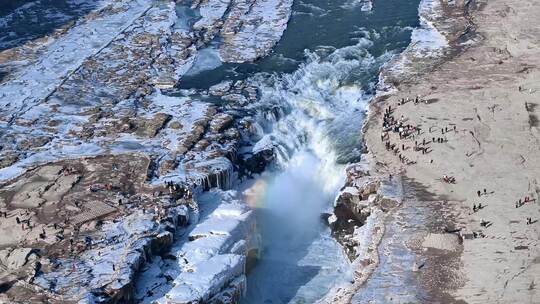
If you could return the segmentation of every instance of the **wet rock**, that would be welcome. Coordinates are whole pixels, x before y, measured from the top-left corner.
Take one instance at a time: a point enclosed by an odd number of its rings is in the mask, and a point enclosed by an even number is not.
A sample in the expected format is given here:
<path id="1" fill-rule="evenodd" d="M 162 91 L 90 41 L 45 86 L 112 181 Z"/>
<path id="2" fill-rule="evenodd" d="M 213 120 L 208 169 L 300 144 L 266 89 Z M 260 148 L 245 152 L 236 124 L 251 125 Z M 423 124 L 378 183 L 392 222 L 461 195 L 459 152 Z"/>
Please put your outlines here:
<path id="1" fill-rule="evenodd" d="M 377 192 L 380 187 L 380 181 L 372 179 L 370 179 L 367 181 L 358 188 L 358 192 L 362 200 L 367 200 L 369 197 L 369 195 L 377 193 Z"/>
<path id="2" fill-rule="evenodd" d="M 189 222 L 189 213 L 187 212 L 183 213 L 179 213 L 177 216 L 177 222 L 180 227 L 182 227 L 186 226 Z"/>
<path id="3" fill-rule="evenodd" d="M 19 154 L 13 151 L 0 151 L 0 169 L 8 167 L 14 164 L 19 160 Z"/>
<path id="4" fill-rule="evenodd" d="M 231 88 L 233 84 L 233 82 L 231 81 L 224 81 L 220 83 L 212 86 L 209 89 L 209 94 L 211 95 L 218 96 L 222 96 L 226 94 Z"/>
<path id="5" fill-rule="evenodd" d="M 27 150 L 44 146 L 45 145 L 51 141 L 52 137 L 48 136 L 39 136 L 34 138 L 26 139 L 22 140 L 18 145 L 18 149 L 23 150 Z"/>
<path id="6" fill-rule="evenodd" d="M 181 123 L 177 121 L 173 121 L 171 122 L 170 122 L 168 126 L 169 126 L 169 128 L 177 130 L 177 129 L 181 129 L 183 127 Z"/>
<path id="7" fill-rule="evenodd" d="M 252 86 L 245 88 L 245 90 L 248 94 L 248 96 L 249 100 L 253 101 L 257 100 L 258 95 L 258 91 L 256 87 L 250 87 Z"/>
<path id="8" fill-rule="evenodd" d="M 215 296 L 207 302 L 210 304 L 222 304 L 239 303 L 242 298 L 245 291 L 247 282 L 247 278 L 243 275 L 238 277 L 234 280 L 228 284 L 228 286 Z"/>
<path id="9" fill-rule="evenodd" d="M 330 213 L 321 213 L 320 216 L 321 221 L 326 225 L 330 225 L 330 217 L 334 214 Z"/>
<path id="10" fill-rule="evenodd" d="M 230 128 L 222 132 L 222 133 L 225 139 L 232 140 L 237 140 L 240 138 L 240 134 L 238 130 L 235 128 Z"/>
<path id="11" fill-rule="evenodd" d="M 347 179 L 345 185 L 349 186 L 353 185 L 357 179 L 368 176 L 370 175 L 369 171 L 365 168 L 365 165 L 361 164 L 351 164 L 353 165 L 349 165 L 346 169 L 346 173 Z"/>
<path id="12" fill-rule="evenodd" d="M 225 129 L 231 126 L 231 125 L 233 121 L 233 117 L 230 115 L 225 113 L 221 113 L 214 116 L 214 118 L 210 123 L 210 128 L 212 132 L 220 132 Z"/>
<path id="13" fill-rule="evenodd" d="M 274 149 L 266 149 L 258 152 L 254 154 L 244 155 L 244 158 L 240 164 L 242 173 L 247 174 L 254 173 L 258 174 L 264 171 L 267 165 L 272 162 L 275 158 Z"/>
<path id="14" fill-rule="evenodd" d="M 152 249 L 152 252 L 155 253 L 159 254 L 164 253 L 169 249 L 172 244 L 174 240 L 174 236 L 173 233 L 169 232 L 168 230 L 157 235 L 153 240 L 151 245 Z"/>
<path id="15" fill-rule="evenodd" d="M 204 151 L 210 144 L 210 142 L 206 139 L 202 139 L 196 143 L 193 147 L 192 150 L 195 151 Z"/>
<path id="16" fill-rule="evenodd" d="M 336 218 L 335 222 L 331 225 L 332 231 L 340 231 L 344 230 L 350 233 L 354 230 L 354 226 L 362 226 L 367 218 L 370 214 L 369 202 L 362 200 L 357 190 L 353 188 L 347 188 L 342 191 L 335 202 L 334 211 Z"/>
<path id="17" fill-rule="evenodd" d="M 175 169 L 176 169 L 179 163 L 178 162 L 176 159 L 165 159 L 167 160 L 162 160 L 159 164 L 159 175 L 165 175 L 171 172 Z"/>
<path id="18" fill-rule="evenodd" d="M 240 94 L 228 94 L 221 97 L 222 100 L 230 102 L 234 102 L 235 104 L 244 105 L 247 103 L 247 98 L 244 96 Z"/>
<path id="19" fill-rule="evenodd" d="M 156 113 L 151 119 L 147 119 L 139 118 L 135 120 L 135 125 L 136 125 L 135 129 L 136 134 L 140 136 L 151 137 L 155 137 L 160 130 L 164 128 L 164 127 L 169 121 L 172 117 L 171 115 L 163 113 Z"/>
<path id="20" fill-rule="evenodd" d="M 246 273 L 250 273 L 250 271 L 254 269 L 258 262 L 260 258 L 260 248 L 251 248 L 247 251 L 246 262 Z"/>

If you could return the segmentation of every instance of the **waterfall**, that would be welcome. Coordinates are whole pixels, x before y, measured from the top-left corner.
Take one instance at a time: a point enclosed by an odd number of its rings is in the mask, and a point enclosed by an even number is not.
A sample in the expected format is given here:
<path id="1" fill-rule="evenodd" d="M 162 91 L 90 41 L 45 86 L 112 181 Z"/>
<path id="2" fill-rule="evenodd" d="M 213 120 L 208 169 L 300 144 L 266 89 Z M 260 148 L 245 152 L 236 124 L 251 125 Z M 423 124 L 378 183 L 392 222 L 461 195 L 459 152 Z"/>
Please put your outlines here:
<path id="1" fill-rule="evenodd" d="M 277 169 L 275 173 L 261 176 L 266 186 L 258 210 L 258 220 L 266 249 L 259 264 L 248 278 L 247 302 L 264 299 L 276 303 L 282 303 L 284 298 L 291 302 L 295 299 L 310 302 L 322 296 L 330 287 L 345 281 L 352 276 L 348 262 L 342 249 L 331 237 L 327 229 L 320 221 L 321 213 L 329 210 L 339 189 L 343 184 L 345 176 L 344 169 L 345 163 L 358 160 L 361 140 L 361 127 L 370 95 L 367 91 L 375 83 L 363 83 L 352 78 L 352 74 L 377 70 L 390 56 L 386 54 L 376 58 L 366 51 L 373 43 L 366 39 L 360 39 L 357 44 L 339 49 L 326 56 L 306 51 L 306 61 L 293 74 L 257 78 L 261 95 L 260 101 L 256 104 L 256 122 L 262 126 L 265 133 L 254 146 L 254 150 L 272 146 L 274 151 Z M 291 277 L 283 278 L 285 272 Z"/>

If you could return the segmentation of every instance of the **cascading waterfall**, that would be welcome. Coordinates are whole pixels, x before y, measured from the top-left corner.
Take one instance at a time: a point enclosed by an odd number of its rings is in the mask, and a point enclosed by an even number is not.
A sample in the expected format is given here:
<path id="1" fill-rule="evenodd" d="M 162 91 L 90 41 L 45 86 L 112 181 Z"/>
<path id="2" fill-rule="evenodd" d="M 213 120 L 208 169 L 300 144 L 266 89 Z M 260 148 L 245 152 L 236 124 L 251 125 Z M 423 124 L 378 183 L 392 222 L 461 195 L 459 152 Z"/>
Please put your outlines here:
<path id="1" fill-rule="evenodd" d="M 306 52 L 307 61 L 294 73 L 260 80 L 261 97 L 258 121 L 266 132 L 258 143 L 272 142 L 275 148 L 277 167 L 274 173 L 263 174 L 264 192 L 258 204 L 258 219 L 263 239 L 263 249 L 260 262 L 248 279 L 248 291 L 245 303 L 267 303 L 313 302 L 320 298 L 333 286 L 346 282 L 351 276 L 347 258 L 320 219 L 320 214 L 330 209 L 339 188 L 344 182 L 344 163 L 357 160 L 360 155 L 360 130 L 369 95 L 365 90 L 372 87 L 373 83 L 364 83 L 351 76 L 379 68 L 389 57 L 388 52 L 375 59 L 366 49 L 372 45 L 368 39 L 361 39 L 356 45 L 339 49 L 326 56 Z M 275 107 L 283 110 L 283 116 L 275 121 Z"/>
<path id="2" fill-rule="evenodd" d="M 269 81 L 261 80 L 261 100 L 259 104 L 263 107 L 260 111 L 259 122 L 269 131 L 264 136 L 272 138 L 275 144 L 281 146 L 280 150 L 293 151 L 306 147 L 329 164 L 334 163 L 344 163 L 357 160 L 360 155 L 359 147 L 360 139 L 359 135 L 369 95 L 364 89 L 372 89 L 375 83 L 364 83 L 355 80 L 355 74 L 371 73 L 379 68 L 381 64 L 391 57 L 389 52 L 375 59 L 366 49 L 371 46 L 371 41 L 362 38 L 356 45 L 339 49 L 325 57 L 310 52 L 306 53 L 307 60 L 295 73 L 283 75 L 282 77 L 272 77 Z M 273 113 L 275 106 L 287 112 L 284 118 L 277 121 L 268 118 L 269 113 Z"/>

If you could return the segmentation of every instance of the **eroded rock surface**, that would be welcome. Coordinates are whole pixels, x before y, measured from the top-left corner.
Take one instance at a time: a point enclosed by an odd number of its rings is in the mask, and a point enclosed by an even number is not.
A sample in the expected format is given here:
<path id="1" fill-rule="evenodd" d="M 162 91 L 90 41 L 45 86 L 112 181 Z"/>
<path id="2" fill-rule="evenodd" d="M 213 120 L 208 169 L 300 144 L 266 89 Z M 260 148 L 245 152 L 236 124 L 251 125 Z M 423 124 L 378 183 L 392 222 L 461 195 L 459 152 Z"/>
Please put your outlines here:
<path id="1" fill-rule="evenodd" d="M 389 189 L 395 189 L 394 181 L 378 175 L 371 175 L 367 168 L 371 167 L 366 162 L 349 165 L 346 170 L 347 178 L 345 184 L 337 198 L 334 205 L 334 211 L 327 220 L 337 241 L 343 246 L 354 269 L 353 281 L 347 286 L 332 290 L 317 303 L 350 303 L 354 295 L 377 266 L 379 260 L 378 251 L 378 246 L 384 234 L 385 228 L 384 219 L 385 213 L 390 211 L 401 203 L 401 197 L 399 193 L 391 193 Z"/>
<path id="2" fill-rule="evenodd" d="M 225 41 L 220 48 L 220 56 L 224 62 L 241 62 L 252 61 L 267 54 L 271 49 L 280 39 L 286 28 L 287 23 L 291 14 L 293 1 L 291 0 L 264 0 L 260 1 L 246 0 L 236 1 L 236 3 L 223 26 L 222 35 Z"/>

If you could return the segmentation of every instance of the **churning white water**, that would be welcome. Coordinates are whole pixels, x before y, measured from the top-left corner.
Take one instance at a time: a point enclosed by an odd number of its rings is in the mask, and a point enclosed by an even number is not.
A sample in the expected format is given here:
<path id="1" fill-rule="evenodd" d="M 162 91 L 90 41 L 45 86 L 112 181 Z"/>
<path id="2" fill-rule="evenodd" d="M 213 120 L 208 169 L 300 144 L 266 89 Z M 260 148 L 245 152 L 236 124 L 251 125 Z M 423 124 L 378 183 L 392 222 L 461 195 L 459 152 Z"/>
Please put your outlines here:
<path id="1" fill-rule="evenodd" d="M 325 294 L 331 286 L 350 277 L 348 263 L 339 245 L 330 237 L 330 233 L 320 220 L 320 212 L 331 204 L 335 191 L 335 186 L 326 184 L 325 175 L 316 156 L 308 151 L 298 151 L 291 158 L 282 172 L 264 178 L 267 185 L 257 211 L 257 217 L 263 244 L 260 261 L 248 278 L 248 291 L 244 303 L 311 303 Z"/>
<path id="2" fill-rule="evenodd" d="M 379 66 L 388 57 L 374 58 L 366 49 L 372 42 L 364 39 L 356 45 L 339 49 L 330 54 L 322 55 L 307 53 L 307 60 L 296 72 L 271 79 L 269 84 L 261 80 L 260 88 L 262 93 L 260 106 L 276 113 L 276 106 L 283 117 L 278 119 L 267 111 L 260 111 L 259 121 L 265 133 L 258 144 L 267 146 L 270 142 L 278 153 L 277 170 L 262 177 L 266 186 L 257 209 L 259 226 L 262 234 L 263 246 L 260 262 L 248 277 L 248 290 L 244 303 L 312 303 L 323 296 L 334 286 L 345 283 L 351 278 L 350 265 L 342 249 L 330 235 L 330 231 L 321 220 L 320 213 L 331 210 L 334 199 L 345 178 L 343 162 L 354 160 L 359 156 L 360 131 L 369 95 L 362 89 L 371 85 L 362 83 L 355 74 L 359 75 Z"/>

